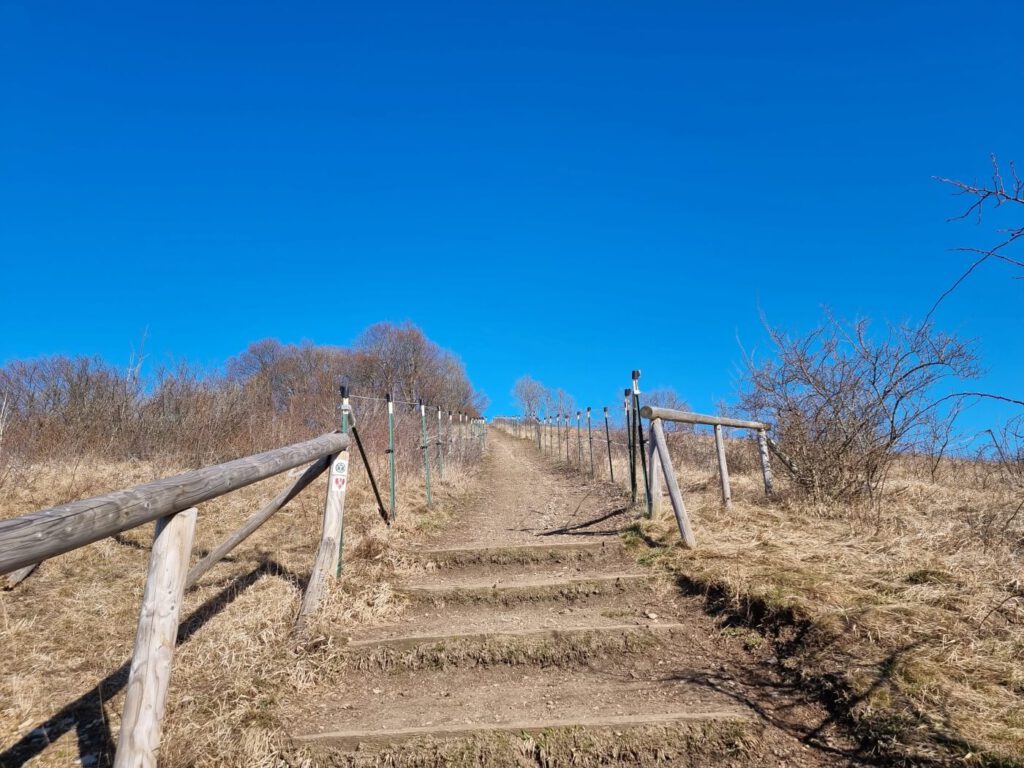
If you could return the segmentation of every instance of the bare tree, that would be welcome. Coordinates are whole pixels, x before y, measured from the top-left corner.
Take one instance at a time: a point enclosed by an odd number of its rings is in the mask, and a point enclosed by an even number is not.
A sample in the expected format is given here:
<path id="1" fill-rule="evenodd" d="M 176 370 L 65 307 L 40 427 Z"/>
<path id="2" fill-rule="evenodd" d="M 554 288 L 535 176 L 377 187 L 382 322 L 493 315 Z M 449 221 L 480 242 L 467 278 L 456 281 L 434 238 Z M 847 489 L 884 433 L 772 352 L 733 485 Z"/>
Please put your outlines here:
<path id="1" fill-rule="evenodd" d="M 767 328 L 777 356 L 758 365 L 748 357 L 746 380 L 740 403 L 743 410 L 774 425 L 775 438 L 789 457 L 788 466 L 799 486 L 815 498 L 847 498 L 875 494 L 893 460 L 900 450 L 930 450 L 929 437 L 946 432 L 942 424 L 956 415 L 954 406 L 965 394 L 951 391 L 941 385 L 978 376 L 977 360 L 971 345 L 934 329 L 930 324 L 891 326 L 879 338 L 870 334 L 867 320 L 844 323 L 829 315 L 824 323 L 804 336 L 792 337 L 775 328 Z"/>
<path id="2" fill-rule="evenodd" d="M 982 223 L 984 214 L 1005 207 L 1024 206 L 1024 181 L 1020 178 L 1012 161 L 1008 164 L 1009 182 L 1005 177 L 994 153 L 991 157 L 991 179 L 987 182 L 968 182 L 936 176 L 937 181 L 953 186 L 957 190 L 956 194 L 970 198 L 970 204 L 962 213 L 949 219 L 954 221 L 974 218 L 978 224 Z M 1024 237 L 1024 225 L 1010 223 L 1009 226 L 997 228 L 996 232 L 998 236 L 993 244 L 985 247 L 965 247 L 957 249 L 974 255 L 974 260 L 949 288 L 937 300 L 929 313 L 929 318 L 943 300 L 956 290 L 976 269 L 989 260 L 998 260 L 1019 270 L 1024 270 L 1024 260 L 1008 253 L 1012 246 Z M 1017 279 L 1024 278 L 1022 273 Z"/>
<path id="3" fill-rule="evenodd" d="M 513 397 L 520 403 L 524 419 L 534 420 L 538 417 L 541 404 L 543 400 L 545 389 L 543 385 L 528 375 L 522 375 L 515 383 L 512 390 Z"/>

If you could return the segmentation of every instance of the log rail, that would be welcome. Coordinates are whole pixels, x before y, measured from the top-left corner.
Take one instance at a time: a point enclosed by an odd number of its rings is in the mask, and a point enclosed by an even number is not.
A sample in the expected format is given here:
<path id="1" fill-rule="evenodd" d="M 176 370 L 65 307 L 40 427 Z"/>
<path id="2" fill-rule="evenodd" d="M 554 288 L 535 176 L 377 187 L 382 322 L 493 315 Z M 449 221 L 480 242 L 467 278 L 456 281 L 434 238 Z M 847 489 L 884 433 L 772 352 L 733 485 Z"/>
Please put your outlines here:
<path id="1" fill-rule="evenodd" d="M 731 491 L 723 432 L 723 427 L 751 430 L 756 432 L 765 492 L 770 498 L 774 493 L 774 484 L 769 460 L 767 431 L 771 428 L 766 423 L 657 407 L 647 405 L 640 409 L 640 416 L 650 421 L 650 470 L 648 497 L 654 505 L 661 496 L 660 483 L 662 474 L 668 486 L 670 499 L 683 542 L 687 547 L 694 548 L 696 542 L 682 496 L 675 477 L 662 426 L 662 421 L 713 426 L 723 506 L 731 510 Z"/>
<path id="2" fill-rule="evenodd" d="M 338 575 L 345 494 L 347 486 L 349 434 L 338 431 L 296 444 L 55 507 L 0 522 L 0 575 L 26 573 L 41 561 L 153 521 L 157 522 L 138 624 L 114 767 L 156 766 L 164 708 L 183 592 L 326 470 L 329 475 L 322 534 L 307 593 L 303 598 L 297 630 L 315 609 L 326 579 Z M 308 463 L 308 467 L 298 479 L 266 504 L 189 571 L 189 562 L 197 516 L 196 505 Z"/>

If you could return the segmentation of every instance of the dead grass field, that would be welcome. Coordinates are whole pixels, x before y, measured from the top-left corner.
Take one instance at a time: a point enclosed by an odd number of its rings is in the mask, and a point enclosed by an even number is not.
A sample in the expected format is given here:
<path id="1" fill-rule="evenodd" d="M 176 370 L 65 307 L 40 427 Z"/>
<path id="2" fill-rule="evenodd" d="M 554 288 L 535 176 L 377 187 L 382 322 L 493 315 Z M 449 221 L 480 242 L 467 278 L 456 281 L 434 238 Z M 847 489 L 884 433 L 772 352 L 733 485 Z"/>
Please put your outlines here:
<path id="1" fill-rule="evenodd" d="M 437 525 L 444 513 L 426 510 L 419 477 L 400 482 L 399 518 L 390 532 L 380 520 L 358 463 L 346 503 L 344 579 L 327 593 L 322 610 L 310 624 L 312 644 L 298 651 L 289 635 L 319 538 L 325 480 L 316 482 L 201 580 L 185 599 L 160 756 L 160 766 L 225 765 L 271 765 L 278 734 L 275 702 L 341 675 L 346 663 L 332 639 L 352 628 L 384 620 L 399 607 L 384 579 L 389 546 Z M 70 765 L 107 766 L 115 743 L 152 531 L 150 524 L 50 560 L 14 591 L 0 591 L 0 766 L 39 753 L 32 765 Z M 5 489 L 0 518 L 9 518 L 74 498 L 81 498 L 173 474 L 182 468 L 165 464 L 84 462 L 77 465 L 50 464 L 33 467 Z M 241 523 L 257 506 L 289 481 L 282 475 L 201 505 L 193 559 L 202 555 Z M 434 487 L 435 509 L 450 509 L 467 487 L 469 470 L 448 465 L 445 480 Z"/>
<path id="2" fill-rule="evenodd" d="M 1003 766 L 1024 764 L 1024 522 L 1013 514 L 1019 503 L 1001 480 L 969 471 L 947 471 L 935 481 L 921 481 L 921 467 L 903 466 L 888 485 L 886 499 L 875 507 L 826 509 L 793 500 L 765 501 L 759 472 L 733 472 L 733 511 L 721 509 L 717 477 L 704 468 L 687 464 L 677 469 L 698 538 L 697 551 L 681 550 L 668 502 L 658 519 L 640 523 L 637 534 L 664 546 L 653 559 L 675 573 L 686 590 L 705 592 L 713 608 L 736 613 L 764 631 L 775 644 L 780 662 L 805 684 L 819 688 L 863 738 L 915 765 L 932 760 Z"/>

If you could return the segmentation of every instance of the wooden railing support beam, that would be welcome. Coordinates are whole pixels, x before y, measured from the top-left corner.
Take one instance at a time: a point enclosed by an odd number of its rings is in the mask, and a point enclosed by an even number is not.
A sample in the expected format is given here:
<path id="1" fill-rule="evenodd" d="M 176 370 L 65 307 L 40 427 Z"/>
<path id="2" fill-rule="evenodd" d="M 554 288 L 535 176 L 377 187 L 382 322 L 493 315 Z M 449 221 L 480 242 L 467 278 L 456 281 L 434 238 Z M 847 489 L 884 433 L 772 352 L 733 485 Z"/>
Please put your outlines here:
<path id="1" fill-rule="evenodd" d="M 696 542 L 674 471 L 667 447 L 661 421 L 653 418 L 651 425 L 654 440 L 657 448 L 673 509 L 682 540 L 685 546 L 692 549 L 696 547 Z"/>
<path id="2" fill-rule="evenodd" d="M 186 575 L 195 532 L 197 509 L 191 508 L 157 521 L 155 534 L 142 601 L 122 717 L 114 768 L 155 768 L 158 763 L 158 753 L 167 693 L 173 660 Z"/>

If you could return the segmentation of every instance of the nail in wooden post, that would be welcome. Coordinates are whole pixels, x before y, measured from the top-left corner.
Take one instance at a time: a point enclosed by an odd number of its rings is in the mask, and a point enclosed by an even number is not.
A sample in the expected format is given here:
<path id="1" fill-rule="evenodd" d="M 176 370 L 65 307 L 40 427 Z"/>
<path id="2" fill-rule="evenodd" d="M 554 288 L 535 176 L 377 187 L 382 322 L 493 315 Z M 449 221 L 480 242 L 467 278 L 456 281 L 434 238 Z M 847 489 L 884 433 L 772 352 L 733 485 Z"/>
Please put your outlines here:
<path id="1" fill-rule="evenodd" d="M 194 537 L 197 509 L 191 508 L 157 521 L 139 618 L 114 766 L 118 768 L 155 767 L 157 763 L 166 698 L 174 654 L 184 587 Z"/>
<path id="2" fill-rule="evenodd" d="M 721 425 L 714 425 L 714 432 L 720 476 L 721 489 L 723 505 L 727 510 L 731 509 L 731 492 L 723 434 Z"/>
<path id="3" fill-rule="evenodd" d="M 757 432 L 758 446 L 766 496 L 770 497 L 774 495 L 773 477 L 769 459 L 769 449 L 766 431 L 760 428 Z"/>
<path id="4" fill-rule="evenodd" d="M 660 459 L 671 502 L 681 537 L 685 546 L 692 549 L 696 546 L 696 542 L 685 507 L 668 451 L 660 418 L 651 421 L 652 434 Z"/>
<path id="5" fill-rule="evenodd" d="M 615 482 L 614 474 L 612 452 L 610 436 L 609 416 L 608 406 L 603 407 L 604 415 L 604 422 L 606 437 L 607 452 L 610 478 L 611 482 Z"/>

